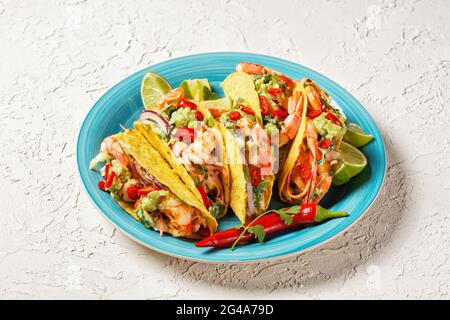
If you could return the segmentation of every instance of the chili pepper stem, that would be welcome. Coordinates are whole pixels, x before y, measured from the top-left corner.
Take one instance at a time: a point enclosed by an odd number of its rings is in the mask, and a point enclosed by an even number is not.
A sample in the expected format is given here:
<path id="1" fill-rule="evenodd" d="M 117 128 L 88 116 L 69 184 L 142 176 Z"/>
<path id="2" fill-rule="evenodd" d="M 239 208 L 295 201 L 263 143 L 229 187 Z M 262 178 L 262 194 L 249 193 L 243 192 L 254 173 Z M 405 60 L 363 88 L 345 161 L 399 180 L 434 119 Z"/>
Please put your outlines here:
<path id="1" fill-rule="evenodd" d="M 319 223 L 332 218 L 344 217 L 348 216 L 348 212 L 342 211 L 332 211 L 324 208 L 318 205 L 316 210 L 317 210 L 316 214 L 315 215 L 314 220 Z"/>

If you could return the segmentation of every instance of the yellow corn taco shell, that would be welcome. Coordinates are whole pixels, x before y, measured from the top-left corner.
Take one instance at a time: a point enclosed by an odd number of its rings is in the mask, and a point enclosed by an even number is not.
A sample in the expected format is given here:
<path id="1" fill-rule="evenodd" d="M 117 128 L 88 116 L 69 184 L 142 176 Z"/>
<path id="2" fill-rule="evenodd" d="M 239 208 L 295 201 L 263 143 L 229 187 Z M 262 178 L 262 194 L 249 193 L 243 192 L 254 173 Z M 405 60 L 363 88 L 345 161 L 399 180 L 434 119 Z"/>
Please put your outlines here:
<path id="1" fill-rule="evenodd" d="M 241 71 L 237 71 L 232 73 L 226 77 L 222 84 L 225 95 L 230 97 L 233 101 L 233 102 L 240 98 L 244 100 L 248 105 L 255 113 L 256 118 L 260 126 L 263 126 L 259 101 L 259 98 L 254 86 L 253 78 L 249 75 Z"/>
<path id="2" fill-rule="evenodd" d="M 208 227 L 214 231 L 217 229 L 217 222 L 216 220 L 203 205 L 202 201 L 195 197 L 193 193 L 186 186 L 176 173 L 147 140 L 139 131 L 131 129 L 116 135 L 117 138 L 135 160 L 160 182 L 165 185 L 179 198 L 189 205 L 198 209 L 204 218 Z M 128 212 L 127 208 L 121 205 Z"/>
<path id="3" fill-rule="evenodd" d="M 202 197 L 196 186 L 194 181 L 184 166 L 175 156 L 170 148 L 152 129 L 150 125 L 142 122 L 136 122 L 134 125 L 135 127 L 161 155 L 162 157 L 178 175 L 187 187 L 199 201 L 203 202 Z M 223 184 L 225 200 L 225 207 L 224 214 L 226 213 L 229 205 L 230 197 L 230 175 L 229 168 L 226 164 L 225 157 L 225 148 L 223 143 L 222 145 L 222 162 L 224 165 L 224 171 L 225 171 Z M 213 121 L 216 128 L 218 131 L 217 123 L 210 114 L 208 110 L 206 110 L 200 106 L 198 106 L 199 110 L 201 111 L 205 118 L 209 117 Z"/>
<path id="4" fill-rule="evenodd" d="M 294 140 L 292 143 L 290 148 L 285 159 L 279 175 L 278 182 L 279 195 L 281 200 L 285 202 L 291 202 L 288 198 L 286 182 L 288 177 L 294 166 L 299 156 L 300 152 L 300 148 L 303 142 L 305 136 L 306 122 L 307 101 L 308 100 L 304 99 L 304 103 L 301 121 L 298 131 Z"/>

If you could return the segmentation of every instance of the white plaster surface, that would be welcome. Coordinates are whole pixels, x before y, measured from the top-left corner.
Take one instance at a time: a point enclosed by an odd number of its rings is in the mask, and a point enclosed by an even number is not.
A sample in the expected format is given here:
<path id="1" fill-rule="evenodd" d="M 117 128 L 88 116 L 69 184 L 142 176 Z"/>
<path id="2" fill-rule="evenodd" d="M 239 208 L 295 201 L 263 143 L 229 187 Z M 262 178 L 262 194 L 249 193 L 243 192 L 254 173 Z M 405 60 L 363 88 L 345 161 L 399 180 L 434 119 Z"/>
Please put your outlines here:
<path id="1" fill-rule="evenodd" d="M 325 298 L 449 298 L 450 286 L 449 236 L 450 174 L 450 0 L 327 1 L 88 1 L 0 0 L 0 298 L 77 298 L 90 299 L 135 298 L 144 299 Z M 168 58 L 208 51 L 244 51 L 268 54 L 296 61 L 327 75 L 347 89 L 363 103 L 377 122 L 385 138 L 389 159 L 386 183 L 376 203 L 363 219 L 335 240 L 309 252 L 288 259 L 249 265 L 208 265 L 170 258 L 134 243 L 117 230 L 94 209 L 81 186 L 75 159 L 76 135 L 82 121 L 93 103 L 110 87 L 131 73 Z"/>

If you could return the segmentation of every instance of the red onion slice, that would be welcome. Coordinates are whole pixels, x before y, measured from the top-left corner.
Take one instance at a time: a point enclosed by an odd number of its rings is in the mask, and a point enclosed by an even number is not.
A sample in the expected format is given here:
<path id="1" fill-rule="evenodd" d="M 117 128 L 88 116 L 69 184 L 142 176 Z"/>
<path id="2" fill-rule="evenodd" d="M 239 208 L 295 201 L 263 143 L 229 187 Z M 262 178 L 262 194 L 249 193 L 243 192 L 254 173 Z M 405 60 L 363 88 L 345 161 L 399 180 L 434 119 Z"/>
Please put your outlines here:
<path id="1" fill-rule="evenodd" d="M 155 124 L 162 130 L 167 134 L 168 134 L 170 129 L 170 125 L 169 123 L 163 116 L 156 112 L 152 110 L 144 110 L 140 116 L 139 121 L 140 121 L 144 122 L 149 121 Z"/>

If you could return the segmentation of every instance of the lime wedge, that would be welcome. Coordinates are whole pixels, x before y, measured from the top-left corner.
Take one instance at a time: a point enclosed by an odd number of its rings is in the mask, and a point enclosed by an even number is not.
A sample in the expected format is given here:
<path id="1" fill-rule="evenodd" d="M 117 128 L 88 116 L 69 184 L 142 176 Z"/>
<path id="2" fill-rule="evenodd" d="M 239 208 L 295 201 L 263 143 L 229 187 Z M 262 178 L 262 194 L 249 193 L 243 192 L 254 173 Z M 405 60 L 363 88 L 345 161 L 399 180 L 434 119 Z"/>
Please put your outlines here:
<path id="1" fill-rule="evenodd" d="M 350 176 L 346 169 L 346 167 L 344 163 L 341 163 L 335 173 L 333 177 L 333 182 L 331 183 L 335 186 L 339 186 L 349 182 L 350 178 Z"/>
<path id="2" fill-rule="evenodd" d="M 367 160 L 364 154 L 359 150 L 346 142 L 342 142 L 341 144 L 342 158 L 340 162 L 339 166 L 333 178 L 333 185 L 338 186 L 347 183 L 350 179 L 358 174 L 365 168 L 367 164 Z"/>
<path id="3" fill-rule="evenodd" d="M 143 104 L 146 109 L 153 109 L 158 101 L 161 97 L 172 89 L 171 85 L 164 78 L 157 74 L 153 72 L 148 72 L 144 77 L 141 84 L 141 96 Z"/>
<path id="4" fill-rule="evenodd" d="M 224 98 L 212 100 L 202 101 L 200 103 L 201 106 L 208 109 L 211 114 L 212 114 L 214 118 L 218 118 L 221 114 L 230 110 L 232 106 L 232 102 L 230 97 L 224 97 Z"/>
<path id="5" fill-rule="evenodd" d="M 197 101 L 202 101 L 208 99 L 211 93 L 211 87 L 208 79 L 189 79 L 182 82 L 179 87 L 184 89 L 185 97 L 187 99 L 193 99 Z"/>
<path id="6" fill-rule="evenodd" d="M 349 142 L 352 146 L 356 147 L 360 147 L 365 145 L 370 142 L 373 138 L 373 136 L 365 133 L 364 132 L 358 125 L 351 123 L 347 126 L 347 130 L 344 136 L 344 141 Z"/>

